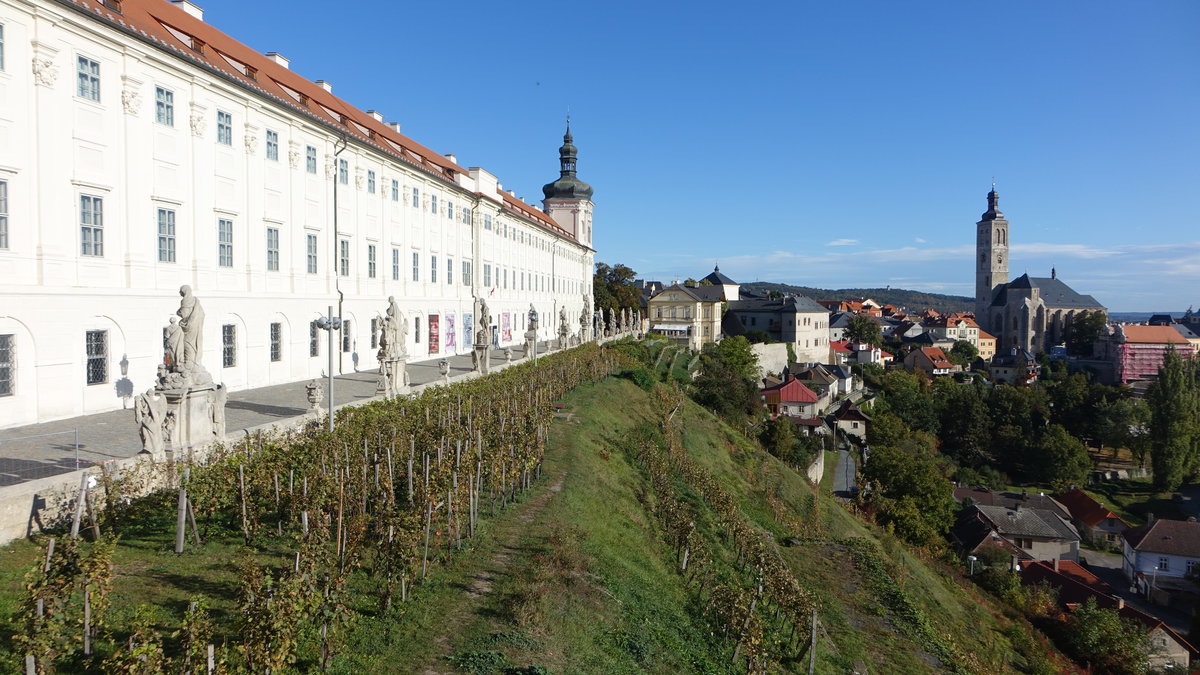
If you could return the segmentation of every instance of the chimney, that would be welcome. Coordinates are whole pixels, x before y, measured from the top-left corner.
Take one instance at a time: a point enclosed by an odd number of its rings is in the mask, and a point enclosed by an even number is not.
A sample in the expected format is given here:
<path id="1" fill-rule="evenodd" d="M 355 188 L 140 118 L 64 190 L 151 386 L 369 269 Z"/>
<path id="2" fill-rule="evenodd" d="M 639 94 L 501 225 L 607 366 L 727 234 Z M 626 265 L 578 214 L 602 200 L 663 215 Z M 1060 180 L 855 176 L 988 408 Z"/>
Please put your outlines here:
<path id="1" fill-rule="evenodd" d="M 277 52 L 267 52 L 266 56 L 279 65 L 287 69 L 290 69 L 289 64 L 289 60 L 281 54 Z"/>
<path id="2" fill-rule="evenodd" d="M 382 114 L 375 110 L 367 110 L 368 114 L 377 121 L 382 122 L 385 120 Z"/>
<path id="3" fill-rule="evenodd" d="M 399 133 L 401 129 L 401 124 L 397 122 L 391 122 L 385 124 L 394 131 Z"/>
<path id="4" fill-rule="evenodd" d="M 322 80 L 317 80 L 316 84 L 326 91 L 332 93 L 332 84 L 326 81 Z"/>
<path id="5" fill-rule="evenodd" d="M 1060 560 L 1056 558 L 1056 559 L 1053 560 L 1053 568 L 1055 572 L 1059 572 L 1060 570 Z"/>
<path id="6" fill-rule="evenodd" d="M 1125 600 L 1121 596 L 1116 598 L 1117 603 L 1116 608 L 1119 611 L 1123 609 L 1125 605 Z"/>
<path id="7" fill-rule="evenodd" d="M 455 155 L 453 154 L 445 154 L 444 156 L 452 163 L 457 164 L 457 159 Z"/>
<path id="8" fill-rule="evenodd" d="M 199 20 L 203 21 L 203 9 L 188 0 L 171 0 L 172 4 L 181 9 L 191 16 Z"/>
<path id="9" fill-rule="evenodd" d="M 1151 525 L 1155 522 L 1155 518 L 1153 513 L 1148 511 L 1147 516 L 1147 525 Z"/>

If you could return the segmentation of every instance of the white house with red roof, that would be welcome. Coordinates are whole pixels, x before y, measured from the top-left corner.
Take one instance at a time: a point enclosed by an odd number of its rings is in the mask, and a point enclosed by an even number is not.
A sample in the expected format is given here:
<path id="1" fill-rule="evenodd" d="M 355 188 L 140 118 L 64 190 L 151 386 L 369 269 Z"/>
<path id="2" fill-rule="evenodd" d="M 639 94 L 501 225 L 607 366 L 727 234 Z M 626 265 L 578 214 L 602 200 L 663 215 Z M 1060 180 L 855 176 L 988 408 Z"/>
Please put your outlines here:
<path id="1" fill-rule="evenodd" d="M 932 376 L 946 375 L 963 370 L 960 366 L 951 362 L 946 354 L 940 347 L 922 347 L 911 351 L 904 358 L 904 366 L 910 370 L 919 369 L 924 370 Z"/>
<path id="2" fill-rule="evenodd" d="M 592 188 L 577 177 L 578 152 L 569 128 L 556 157 L 547 131 L 546 168 L 561 174 L 544 187 L 540 205 L 521 198 L 488 170 L 464 164 L 401 133 L 399 122 L 336 96 L 330 82 L 306 80 L 280 53 L 260 53 L 208 23 L 192 2 L 157 0 L 21 0 L 0 2 L 4 62 L 0 72 L 0 197 L 5 217 L 0 220 L 0 352 L 6 377 L 0 379 L 0 428 L 122 408 L 133 394 L 149 389 L 164 358 L 163 330 L 179 303 L 180 286 L 189 285 L 205 309 L 202 362 L 215 378 L 233 390 L 312 379 L 327 370 L 326 340 L 314 323 L 331 304 L 342 318 L 335 371 L 374 370 L 381 317 L 393 295 L 407 327 L 406 351 L 413 362 L 467 352 L 475 327 L 485 327 L 499 346 L 521 342 L 531 304 L 544 317 L 539 328 L 548 340 L 556 331 L 562 309 L 574 330 L 591 322 L 593 261 Z M 388 45 L 363 46 L 363 62 L 383 62 L 395 51 Z M 412 105 L 456 105 L 452 99 L 427 96 Z M 476 299 L 486 299 L 489 316 L 474 316 Z"/>

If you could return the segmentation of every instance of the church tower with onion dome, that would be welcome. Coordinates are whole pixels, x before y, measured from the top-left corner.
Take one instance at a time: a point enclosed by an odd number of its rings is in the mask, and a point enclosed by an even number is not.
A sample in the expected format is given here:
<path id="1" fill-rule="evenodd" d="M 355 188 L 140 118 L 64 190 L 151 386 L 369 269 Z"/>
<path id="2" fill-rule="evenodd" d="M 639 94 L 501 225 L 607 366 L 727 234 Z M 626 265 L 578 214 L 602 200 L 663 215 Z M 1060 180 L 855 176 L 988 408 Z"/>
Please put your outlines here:
<path id="1" fill-rule="evenodd" d="M 543 186 L 543 209 L 554 221 L 576 239 L 578 243 L 592 248 L 592 217 L 594 205 L 592 201 L 593 187 L 578 179 L 576 169 L 578 151 L 572 140 L 569 120 L 560 151 L 560 178 Z"/>

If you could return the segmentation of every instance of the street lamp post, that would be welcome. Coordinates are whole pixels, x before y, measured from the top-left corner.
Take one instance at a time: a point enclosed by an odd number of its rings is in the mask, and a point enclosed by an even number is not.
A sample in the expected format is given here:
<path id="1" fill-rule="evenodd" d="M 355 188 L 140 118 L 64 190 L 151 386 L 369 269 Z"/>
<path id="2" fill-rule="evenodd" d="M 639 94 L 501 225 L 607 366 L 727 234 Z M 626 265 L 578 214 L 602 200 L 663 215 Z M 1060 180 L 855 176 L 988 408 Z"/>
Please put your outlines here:
<path id="1" fill-rule="evenodd" d="M 968 555 L 967 559 L 969 563 L 969 576 L 973 576 L 974 572 L 974 565 L 978 558 L 973 555 Z"/>
<path id="2" fill-rule="evenodd" d="M 328 332 L 328 366 L 327 370 L 328 382 L 328 405 L 329 409 L 328 428 L 329 433 L 332 434 L 334 429 L 334 411 L 335 407 L 334 394 L 334 368 L 335 334 L 341 327 L 341 318 L 334 316 L 334 308 L 331 304 L 328 308 L 328 315 L 317 319 L 317 327 Z"/>

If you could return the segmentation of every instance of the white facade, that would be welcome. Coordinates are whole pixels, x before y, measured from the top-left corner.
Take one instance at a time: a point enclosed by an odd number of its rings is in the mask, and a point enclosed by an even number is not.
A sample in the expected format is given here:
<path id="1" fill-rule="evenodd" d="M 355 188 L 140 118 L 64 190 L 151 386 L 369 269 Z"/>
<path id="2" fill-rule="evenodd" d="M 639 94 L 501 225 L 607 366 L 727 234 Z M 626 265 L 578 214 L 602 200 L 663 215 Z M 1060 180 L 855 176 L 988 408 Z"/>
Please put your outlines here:
<path id="1" fill-rule="evenodd" d="M 494 176 L 481 169 L 434 172 L 353 135 L 334 161 L 342 130 L 176 54 L 180 49 L 140 39 L 99 20 L 80 3 L 0 0 L 0 428 L 122 408 L 129 397 L 150 388 L 163 357 L 162 331 L 179 304 L 179 286 L 190 285 L 206 310 L 203 362 L 216 380 L 235 390 L 314 378 L 325 373 L 327 336 L 310 339 L 310 324 L 332 305 L 350 325 L 343 338 L 339 371 L 370 370 L 377 366 L 372 325 L 394 295 L 407 318 L 410 361 L 469 352 L 474 296 L 487 299 L 498 345 L 520 344 L 531 303 L 542 315 L 542 338 L 553 338 L 563 306 L 575 331 L 582 311 L 591 312 L 591 201 L 552 206 L 578 220 L 558 226 L 546 214 L 502 191 Z M 160 0 L 125 0 L 126 18 L 133 19 L 135 6 L 163 5 L 181 30 L 203 23 Z M 89 385 L 88 331 L 94 344 Z M 430 341 L 431 320 L 438 328 L 438 341 Z"/>

